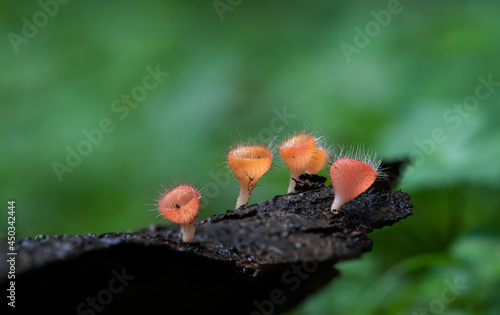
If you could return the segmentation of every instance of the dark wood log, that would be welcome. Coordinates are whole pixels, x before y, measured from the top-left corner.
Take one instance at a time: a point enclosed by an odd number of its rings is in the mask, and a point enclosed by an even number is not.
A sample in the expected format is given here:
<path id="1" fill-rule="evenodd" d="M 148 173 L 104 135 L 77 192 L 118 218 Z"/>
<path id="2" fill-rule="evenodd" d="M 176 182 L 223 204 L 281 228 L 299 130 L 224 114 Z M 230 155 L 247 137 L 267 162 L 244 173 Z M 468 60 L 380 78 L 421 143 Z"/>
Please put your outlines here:
<path id="1" fill-rule="evenodd" d="M 197 223 L 194 241 L 189 244 L 182 244 L 179 227 L 154 226 L 132 233 L 114 233 L 77 235 L 39 236 L 34 239 L 27 238 L 17 242 L 16 312 L 39 314 L 166 314 L 257 314 L 276 313 L 288 310 L 338 276 L 340 272 L 333 267 L 337 262 L 355 258 L 372 249 L 372 241 L 367 235 L 374 229 L 389 226 L 413 213 L 409 195 L 400 191 L 383 190 L 375 186 L 342 207 L 337 215 L 329 211 L 333 198 L 332 188 L 324 186 L 325 178 L 313 175 L 301 177 L 295 193 L 277 196 L 267 201 L 209 217 Z M 8 285 L 7 279 L 2 279 L 3 285 Z"/>

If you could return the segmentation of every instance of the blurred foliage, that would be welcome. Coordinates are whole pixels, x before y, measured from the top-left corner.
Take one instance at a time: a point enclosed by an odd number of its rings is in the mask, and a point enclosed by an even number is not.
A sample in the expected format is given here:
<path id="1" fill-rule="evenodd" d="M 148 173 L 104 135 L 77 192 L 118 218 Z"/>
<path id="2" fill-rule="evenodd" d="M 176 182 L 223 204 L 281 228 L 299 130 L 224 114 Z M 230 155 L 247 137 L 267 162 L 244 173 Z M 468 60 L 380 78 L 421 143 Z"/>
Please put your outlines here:
<path id="1" fill-rule="evenodd" d="M 239 186 L 223 167 L 224 154 L 237 138 L 275 137 L 275 143 L 291 132 L 305 129 L 326 137 L 330 145 L 364 143 L 389 160 L 410 156 L 414 162 L 399 187 L 412 195 L 415 215 L 396 225 L 373 233 L 374 250 L 359 260 L 341 263 L 342 276 L 289 314 L 500 314 L 500 302 L 495 298 L 500 288 L 500 251 L 498 198 L 500 181 L 500 91 L 495 89 L 473 109 L 455 113 L 456 106 L 475 93 L 481 77 L 500 82 L 498 2 L 492 1 L 401 2 L 400 9 L 349 62 L 339 46 L 343 43 L 354 44 L 356 26 L 363 30 L 375 19 L 371 11 L 385 10 L 392 1 L 382 2 L 242 2 L 219 16 L 211 1 L 150 1 L 143 3 L 128 1 L 72 1 L 61 6 L 26 42 L 14 49 L 8 34 L 22 35 L 23 28 L 42 8 L 35 2 L 0 2 L 0 25 L 4 39 L 0 49 L 1 201 L 17 200 L 17 236 L 96 233 L 139 229 L 160 221 L 153 210 L 158 191 L 176 181 L 191 181 L 205 188 L 205 207 L 200 218 L 233 208 Z M 74 149 L 86 139 L 82 131 L 97 129 L 102 119 L 109 119 L 114 127 L 60 182 L 52 166 L 54 162 L 65 163 L 67 146 Z M 123 119 L 113 110 L 112 103 L 142 84 L 148 67 L 170 73 Z M 250 202 L 259 202 L 286 191 L 288 172 L 277 156 L 275 170 L 261 180 Z M 454 296 L 440 294 L 456 279 L 464 287 Z M 6 228 L 6 211 L 1 211 L 0 220 Z M 282 120 L 277 111 L 291 115 Z M 437 131 L 439 142 L 431 140 Z"/>

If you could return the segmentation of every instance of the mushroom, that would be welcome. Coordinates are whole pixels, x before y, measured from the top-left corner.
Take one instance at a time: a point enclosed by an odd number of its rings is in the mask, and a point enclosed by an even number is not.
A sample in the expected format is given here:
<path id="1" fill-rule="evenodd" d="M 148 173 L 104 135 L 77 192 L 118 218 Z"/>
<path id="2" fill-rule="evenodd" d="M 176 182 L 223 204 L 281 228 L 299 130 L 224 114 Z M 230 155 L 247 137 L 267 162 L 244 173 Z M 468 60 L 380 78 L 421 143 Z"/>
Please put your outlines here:
<path id="1" fill-rule="evenodd" d="M 310 160 L 314 153 L 316 144 L 314 137 L 308 134 L 300 134 L 289 139 L 280 145 L 280 155 L 289 168 L 290 170 L 290 179 L 287 193 L 292 193 L 295 189 L 296 181 L 308 165 Z"/>
<path id="2" fill-rule="evenodd" d="M 200 200 L 201 198 L 197 190 L 191 186 L 187 185 L 181 185 L 173 189 L 164 193 L 158 203 L 159 210 L 166 219 L 172 222 L 179 224 L 181 227 L 183 238 L 183 242 L 188 243 L 192 242 L 195 232 L 195 219 L 200 207 Z"/>
<path id="3" fill-rule="evenodd" d="M 379 170 L 382 161 L 375 156 L 371 157 L 365 153 L 363 147 L 359 147 L 354 154 L 352 152 L 345 155 L 340 154 L 339 158 L 333 162 L 330 168 L 330 176 L 335 196 L 332 205 L 331 210 L 335 213 L 347 202 L 353 199 L 368 189 L 374 182 L 378 176 L 384 176 Z"/>
<path id="4" fill-rule="evenodd" d="M 227 156 L 227 162 L 229 167 L 236 177 L 240 184 L 240 190 L 236 204 L 236 209 L 243 205 L 247 205 L 257 181 L 268 171 L 272 163 L 272 153 L 267 147 L 256 145 L 250 146 L 238 146 L 230 151 Z"/>
<path id="5" fill-rule="evenodd" d="M 330 156 L 330 155 L 327 149 L 320 147 L 316 147 L 310 160 L 305 170 L 306 173 L 312 174 L 316 174 L 325 167 L 326 163 L 327 163 Z"/>

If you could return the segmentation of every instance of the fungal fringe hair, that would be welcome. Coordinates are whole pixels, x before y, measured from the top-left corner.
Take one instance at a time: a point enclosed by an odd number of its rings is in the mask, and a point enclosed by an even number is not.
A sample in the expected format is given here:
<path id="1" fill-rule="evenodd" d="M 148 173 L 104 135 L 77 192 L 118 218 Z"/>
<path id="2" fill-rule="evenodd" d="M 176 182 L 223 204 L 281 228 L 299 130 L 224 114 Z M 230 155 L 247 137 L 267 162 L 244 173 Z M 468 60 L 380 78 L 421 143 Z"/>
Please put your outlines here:
<path id="1" fill-rule="evenodd" d="M 382 179 L 386 177 L 386 175 L 381 167 L 382 163 L 382 158 L 378 157 L 376 152 L 371 149 L 366 149 L 364 144 L 357 144 L 355 145 L 346 146 L 344 145 L 339 145 L 339 154 L 335 155 L 332 162 L 336 160 L 344 158 L 348 158 L 356 160 L 363 162 L 367 164 L 374 169 L 377 174 L 377 179 Z"/>
<path id="2" fill-rule="evenodd" d="M 157 185 L 156 196 L 153 198 L 148 198 L 155 203 L 145 205 L 149 206 L 153 206 L 155 208 L 148 209 L 148 211 L 157 213 L 156 214 L 155 218 L 161 218 L 160 224 L 166 220 L 169 222 L 161 213 L 158 208 L 161 198 L 166 194 L 177 187 L 182 186 L 191 186 L 198 192 L 200 201 L 200 205 L 199 214 L 203 212 L 206 199 L 207 198 L 203 198 L 204 192 L 204 188 L 196 180 L 196 182 L 183 171 L 178 171 L 178 175 L 175 180 L 171 180 L 167 183 L 156 180 Z"/>
<path id="3" fill-rule="evenodd" d="M 233 135 L 231 141 L 231 145 L 220 150 L 220 155 L 223 160 L 219 165 L 221 165 L 227 177 L 232 177 L 233 175 L 227 161 L 228 155 L 232 150 L 244 146 L 258 146 L 266 148 L 270 151 L 272 159 L 271 165 L 269 169 L 264 176 L 267 176 L 274 171 L 277 166 L 276 163 L 276 159 L 277 145 L 276 147 L 277 136 L 273 137 L 270 142 L 265 142 L 261 141 L 253 136 L 244 141 L 242 135 L 238 133 L 237 135 Z"/>

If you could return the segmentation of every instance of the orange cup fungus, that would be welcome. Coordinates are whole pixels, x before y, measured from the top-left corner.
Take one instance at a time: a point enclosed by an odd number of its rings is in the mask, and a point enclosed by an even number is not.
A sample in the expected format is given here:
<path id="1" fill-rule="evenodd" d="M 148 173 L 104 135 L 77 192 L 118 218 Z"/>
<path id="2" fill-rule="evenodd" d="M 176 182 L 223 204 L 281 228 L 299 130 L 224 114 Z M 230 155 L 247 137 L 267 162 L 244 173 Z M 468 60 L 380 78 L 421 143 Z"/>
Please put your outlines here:
<path id="1" fill-rule="evenodd" d="M 331 209 L 333 212 L 337 212 L 345 203 L 353 199 L 368 189 L 373 184 L 377 177 L 381 175 L 379 172 L 381 161 L 370 157 L 364 153 L 362 148 L 359 148 L 355 154 L 348 154 L 339 158 L 333 162 L 330 168 L 330 175 L 334 192 L 335 194 Z"/>
<path id="2" fill-rule="evenodd" d="M 257 181 L 268 171 L 272 163 L 272 153 L 268 148 L 263 146 L 254 145 L 252 146 L 238 146 L 230 151 L 227 156 L 227 162 L 229 167 L 236 177 L 240 184 L 240 192 L 236 204 L 236 209 L 243 205 L 247 205 Z"/>
<path id="3" fill-rule="evenodd" d="M 314 137 L 308 134 L 300 134 L 289 139 L 280 145 L 280 155 L 289 168 L 290 170 L 290 180 L 288 189 L 288 193 L 293 192 L 295 189 L 296 180 L 308 166 L 309 163 L 314 153 L 316 145 Z"/>
<path id="4" fill-rule="evenodd" d="M 319 147 L 317 147 L 314 151 L 312 156 L 305 170 L 306 173 L 312 174 L 316 174 L 324 168 L 327 163 L 330 156 L 330 155 L 327 149 Z"/>
<path id="5" fill-rule="evenodd" d="M 196 189 L 188 185 L 181 185 L 165 193 L 159 200 L 158 205 L 159 210 L 164 217 L 168 220 L 178 224 L 181 226 L 183 236 L 183 240 L 186 244 L 192 242 L 195 234 L 195 219 L 200 207 L 200 195 Z"/>

